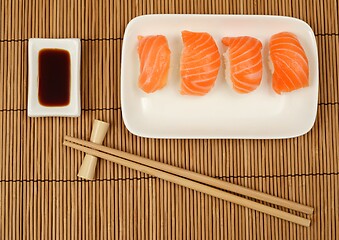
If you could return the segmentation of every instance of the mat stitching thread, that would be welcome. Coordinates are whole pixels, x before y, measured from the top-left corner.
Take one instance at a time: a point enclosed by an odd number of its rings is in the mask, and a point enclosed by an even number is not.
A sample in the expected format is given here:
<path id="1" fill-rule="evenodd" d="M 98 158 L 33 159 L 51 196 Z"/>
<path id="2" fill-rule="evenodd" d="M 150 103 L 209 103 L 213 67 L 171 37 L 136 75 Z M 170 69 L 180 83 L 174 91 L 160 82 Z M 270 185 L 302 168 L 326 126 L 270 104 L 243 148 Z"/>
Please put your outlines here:
<path id="1" fill-rule="evenodd" d="M 330 102 L 326 103 L 318 103 L 318 105 L 335 105 L 339 104 L 339 102 Z"/>
<path id="2" fill-rule="evenodd" d="M 94 38 L 82 39 L 80 38 L 81 41 L 112 41 L 123 40 L 123 38 L 122 37 L 118 37 L 116 38 Z M 0 39 L 0 42 L 25 42 L 29 40 L 30 39 Z M 318 33 L 314 35 L 317 36 L 339 36 L 339 33 Z"/>
<path id="3" fill-rule="evenodd" d="M 92 111 L 107 110 L 118 110 L 122 108 L 120 107 L 114 108 L 114 107 L 112 108 L 94 108 L 82 109 L 82 111 Z M 27 109 L 0 109 L 0 112 L 9 112 L 11 111 L 16 112 L 23 111 L 27 111 Z"/>
<path id="4" fill-rule="evenodd" d="M 128 178 L 121 178 L 113 179 L 115 178 L 103 179 L 90 180 L 76 179 L 71 179 L 67 180 L 61 179 L 33 179 L 13 180 L 0 180 L 0 183 L 5 182 L 5 183 L 10 182 L 87 182 L 108 181 L 126 181 L 141 180 L 156 179 L 156 177 L 149 176 L 151 177 Z M 296 177 L 300 177 L 321 176 L 335 176 L 339 175 L 339 172 L 333 172 L 331 173 L 321 173 L 299 174 L 277 175 L 248 176 L 216 176 L 213 178 L 222 179 L 230 179 L 255 178 L 277 178 Z"/>
<path id="5" fill-rule="evenodd" d="M 123 39 L 122 37 L 118 37 L 116 38 L 97 38 L 97 39 L 95 38 L 81 39 L 81 41 L 109 41 L 113 40 L 114 41 L 119 40 L 123 40 Z"/>
<path id="6" fill-rule="evenodd" d="M 81 41 L 112 41 L 123 40 L 123 38 L 122 37 L 118 37 L 116 38 L 94 38 L 82 39 L 80 38 Z M 25 42 L 29 40 L 30 39 L 1 39 L 0 42 Z"/>
<path id="7" fill-rule="evenodd" d="M 82 111 L 92 111 L 109 110 L 118 110 L 122 108 L 120 107 L 113 108 L 115 107 L 111 108 L 94 108 L 82 109 Z M 10 111 L 14 112 L 25 111 L 28 109 L 0 109 L 0 112 L 12 112 Z M 319 106 L 323 105 L 327 106 L 328 105 L 338 105 L 339 103 L 339 102 L 330 102 L 328 103 L 318 103 Z"/>
<path id="8" fill-rule="evenodd" d="M 339 36 L 339 33 L 318 33 L 316 34 L 314 35 L 316 36 Z"/>
<path id="9" fill-rule="evenodd" d="M 94 108 L 82 109 L 82 111 L 92 111 L 107 110 L 118 110 L 122 108 L 120 107 L 115 107 L 117 108 L 111 107 L 113 108 Z"/>

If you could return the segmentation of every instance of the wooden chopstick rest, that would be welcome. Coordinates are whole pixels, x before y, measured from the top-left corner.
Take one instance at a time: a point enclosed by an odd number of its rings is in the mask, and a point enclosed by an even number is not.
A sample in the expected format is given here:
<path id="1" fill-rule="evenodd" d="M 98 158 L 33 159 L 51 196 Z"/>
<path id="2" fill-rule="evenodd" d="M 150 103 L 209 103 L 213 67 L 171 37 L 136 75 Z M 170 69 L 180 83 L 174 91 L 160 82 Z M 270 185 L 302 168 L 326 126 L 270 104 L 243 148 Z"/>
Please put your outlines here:
<path id="1" fill-rule="evenodd" d="M 95 172 L 97 163 L 97 157 L 89 154 L 86 154 L 84 158 L 83 162 L 80 168 L 77 176 L 88 180 L 93 180 L 95 176 Z M 105 137 L 109 127 L 109 123 L 95 119 L 93 124 L 90 141 L 94 143 L 101 144 L 102 144 L 104 137 Z"/>

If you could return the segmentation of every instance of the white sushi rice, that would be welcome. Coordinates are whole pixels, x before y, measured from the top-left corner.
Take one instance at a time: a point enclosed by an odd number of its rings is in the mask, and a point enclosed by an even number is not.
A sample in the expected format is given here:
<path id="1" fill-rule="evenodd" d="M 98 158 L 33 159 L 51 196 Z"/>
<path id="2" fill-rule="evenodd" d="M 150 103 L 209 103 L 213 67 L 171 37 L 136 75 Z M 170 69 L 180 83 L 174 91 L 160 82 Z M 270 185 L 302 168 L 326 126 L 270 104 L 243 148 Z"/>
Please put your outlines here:
<path id="1" fill-rule="evenodd" d="M 274 71 L 274 66 L 272 61 L 270 57 L 270 55 L 268 55 L 268 67 L 271 73 L 272 75 Z"/>
<path id="2" fill-rule="evenodd" d="M 270 56 L 270 54 L 268 54 L 267 62 L 268 64 L 268 68 L 270 72 L 270 77 L 268 78 L 268 82 L 270 86 L 272 86 L 272 82 L 274 70 L 274 66 Z"/>
<path id="3" fill-rule="evenodd" d="M 225 80 L 228 85 L 233 88 L 233 84 L 231 80 L 230 62 L 229 57 L 229 53 L 228 48 L 225 53 L 223 53 L 224 62 L 225 66 Z"/>

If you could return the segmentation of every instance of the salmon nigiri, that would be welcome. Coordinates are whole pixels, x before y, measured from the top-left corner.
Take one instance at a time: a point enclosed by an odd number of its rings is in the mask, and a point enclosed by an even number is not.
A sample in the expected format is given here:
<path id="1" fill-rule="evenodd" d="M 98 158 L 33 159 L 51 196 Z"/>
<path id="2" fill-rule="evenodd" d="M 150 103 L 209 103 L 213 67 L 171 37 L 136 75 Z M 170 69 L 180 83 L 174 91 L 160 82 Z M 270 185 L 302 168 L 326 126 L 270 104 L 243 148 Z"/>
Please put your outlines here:
<path id="1" fill-rule="evenodd" d="M 214 85 L 217 77 L 220 65 L 220 56 L 217 45 L 209 33 L 199 32 L 182 31 L 182 36 L 184 47 L 182 52 L 181 61 L 180 71 L 181 75 L 181 94 L 188 95 L 195 95 L 200 96 L 204 95 L 210 91 Z"/>
<path id="2" fill-rule="evenodd" d="M 262 71 L 263 67 L 262 62 L 262 56 L 261 52 L 262 48 L 262 43 L 258 39 L 251 37 L 245 36 L 240 37 L 224 37 L 222 40 L 223 44 L 229 48 L 227 52 L 224 54 L 226 66 L 226 72 L 229 72 L 233 87 L 237 92 L 242 93 L 248 93 L 256 89 L 260 85 L 262 77 Z M 226 78 L 228 78 L 228 74 L 226 74 Z"/>
<path id="3" fill-rule="evenodd" d="M 140 88 L 147 93 L 151 93 L 162 88 L 166 85 L 167 81 L 169 68 L 170 64 L 170 57 L 171 51 L 170 51 L 166 37 L 161 35 L 157 35 L 155 36 L 148 36 L 144 37 L 140 36 L 138 38 L 139 42 L 138 51 L 140 63 L 140 74 L 138 83 Z"/>
<path id="4" fill-rule="evenodd" d="M 288 92 L 305 87 L 309 85 L 309 71 L 308 60 L 306 56 L 305 52 L 296 36 L 294 34 L 287 32 L 282 32 L 272 36 L 269 43 L 270 58 L 273 64 L 273 68 L 272 86 L 275 92 L 279 94 L 282 92 Z"/>

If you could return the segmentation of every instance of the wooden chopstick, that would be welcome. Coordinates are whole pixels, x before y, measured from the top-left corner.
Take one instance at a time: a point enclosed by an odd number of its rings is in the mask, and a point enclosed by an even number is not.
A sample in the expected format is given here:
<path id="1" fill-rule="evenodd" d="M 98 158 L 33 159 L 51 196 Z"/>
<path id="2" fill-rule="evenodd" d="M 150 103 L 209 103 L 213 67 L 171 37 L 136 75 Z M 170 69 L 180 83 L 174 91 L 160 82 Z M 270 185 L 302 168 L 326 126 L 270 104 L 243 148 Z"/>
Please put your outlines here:
<path id="1" fill-rule="evenodd" d="M 132 161 L 127 158 L 115 156 L 108 153 L 97 150 L 98 144 L 93 144 L 93 149 L 65 140 L 64 145 L 87 153 L 97 157 L 105 159 L 115 163 L 142 172 L 185 187 L 210 195 L 242 206 L 277 217 L 300 225 L 308 227 L 310 224 L 310 220 L 264 205 L 232 194 L 207 185 L 166 172 L 147 166 L 137 162 Z M 83 142 L 87 145 L 87 140 Z"/>
<path id="2" fill-rule="evenodd" d="M 108 153 L 112 155 L 124 158 L 154 168 L 183 177 L 212 186 L 232 192 L 263 201 L 290 209 L 300 212 L 308 214 L 312 214 L 314 210 L 313 208 L 308 206 L 274 196 L 231 183 L 201 174 L 167 164 L 152 160 L 139 156 L 121 151 L 80 139 L 74 138 L 69 136 L 65 136 L 65 140 L 72 142 Z"/>

